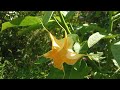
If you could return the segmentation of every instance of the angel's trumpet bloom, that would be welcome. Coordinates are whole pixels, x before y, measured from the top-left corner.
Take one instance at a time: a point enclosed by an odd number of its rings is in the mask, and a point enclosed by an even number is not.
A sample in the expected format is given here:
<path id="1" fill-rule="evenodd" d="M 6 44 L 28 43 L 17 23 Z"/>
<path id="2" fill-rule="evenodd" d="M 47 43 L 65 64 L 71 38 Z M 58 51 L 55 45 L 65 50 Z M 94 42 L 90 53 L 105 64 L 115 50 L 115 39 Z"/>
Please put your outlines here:
<path id="1" fill-rule="evenodd" d="M 44 57 L 49 58 L 54 61 L 53 62 L 54 67 L 55 67 L 61 70 L 64 70 L 63 64 L 64 62 L 70 65 L 72 65 L 76 63 L 77 61 L 78 60 L 82 57 L 86 55 L 82 54 L 78 54 L 72 50 L 72 47 L 74 43 L 73 39 L 70 37 L 68 37 L 66 31 L 65 32 L 65 37 L 64 38 L 59 40 L 57 39 L 49 32 L 50 37 L 52 41 L 52 50 L 49 51 L 43 55 Z"/>

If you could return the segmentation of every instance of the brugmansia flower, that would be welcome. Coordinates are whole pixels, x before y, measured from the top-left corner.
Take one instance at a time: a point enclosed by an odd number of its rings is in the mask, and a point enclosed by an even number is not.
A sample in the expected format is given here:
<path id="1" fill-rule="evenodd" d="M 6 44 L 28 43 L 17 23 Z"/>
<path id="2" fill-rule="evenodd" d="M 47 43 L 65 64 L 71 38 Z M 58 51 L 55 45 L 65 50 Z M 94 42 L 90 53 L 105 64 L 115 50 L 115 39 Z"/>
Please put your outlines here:
<path id="1" fill-rule="evenodd" d="M 49 51 L 43 55 L 44 57 L 49 58 L 54 61 L 53 62 L 54 67 L 55 67 L 61 70 L 64 70 L 63 64 L 64 62 L 70 65 L 72 65 L 76 63 L 77 61 L 78 60 L 82 57 L 86 55 L 82 54 L 78 54 L 72 50 L 72 47 L 74 43 L 73 39 L 70 37 L 68 37 L 66 31 L 65 32 L 65 37 L 64 38 L 59 40 L 54 37 L 50 32 L 48 32 L 52 41 L 52 50 Z"/>

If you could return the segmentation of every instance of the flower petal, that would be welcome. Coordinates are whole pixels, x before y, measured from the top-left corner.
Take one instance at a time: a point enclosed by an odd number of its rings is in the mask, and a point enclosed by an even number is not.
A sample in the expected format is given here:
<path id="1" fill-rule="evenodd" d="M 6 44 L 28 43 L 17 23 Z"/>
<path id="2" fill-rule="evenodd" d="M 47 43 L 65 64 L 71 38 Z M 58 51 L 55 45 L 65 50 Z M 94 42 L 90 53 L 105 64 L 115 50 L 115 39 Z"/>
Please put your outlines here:
<path id="1" fill-rule="evenodd" d="M 61 70 L 64 70 L 63 64 L 64 62 L 71 65 L 75 64 L 77 61 L 78 60 L 82 57 L 86 55 L 82 54 L 78 54 L 72 50 L 72 49 L 74 42 L 72 38 L 71 37 L 67 37 L 67 34 L 65 30 L 65 37 L 64 38 L 59 40 L 57 39 L 48 31 L 51 39 L 52 41 L 52 50 L 51 50 L 43 55 L 45 56 L 43 57 L 49 58 L 53 60 L 53 63 L 54 67 L 55 67 Z"/>

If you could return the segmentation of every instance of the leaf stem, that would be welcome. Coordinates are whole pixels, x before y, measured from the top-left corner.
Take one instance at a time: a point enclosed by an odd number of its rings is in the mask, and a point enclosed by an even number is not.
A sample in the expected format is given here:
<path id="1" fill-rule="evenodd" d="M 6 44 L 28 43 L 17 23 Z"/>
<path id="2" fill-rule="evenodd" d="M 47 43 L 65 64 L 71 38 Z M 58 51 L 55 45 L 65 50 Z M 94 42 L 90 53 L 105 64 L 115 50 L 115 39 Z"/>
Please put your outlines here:
<path id="1" fill-rule="evenodd" d="M 109 11 L 109 21 L 110 19 L 109 26 L 108 33 L 111 33 L 112 32 L 113 24 L 112 11 Z"/>
<path id="2" fill-rule="evenodd" d="M 56 19 L 57 18 L 53 17 L 57 24 L 64 30 L 65 30 Z"/>
<path id="3" fill-rule="evenodd" d="M 58 13 L 62 22 L 63 26 L 65 29 L 65 31 L 66 29 L 69 34 L 71 34 L 71 33 L 67 25 L 61 12 L 59 10 Z"/>

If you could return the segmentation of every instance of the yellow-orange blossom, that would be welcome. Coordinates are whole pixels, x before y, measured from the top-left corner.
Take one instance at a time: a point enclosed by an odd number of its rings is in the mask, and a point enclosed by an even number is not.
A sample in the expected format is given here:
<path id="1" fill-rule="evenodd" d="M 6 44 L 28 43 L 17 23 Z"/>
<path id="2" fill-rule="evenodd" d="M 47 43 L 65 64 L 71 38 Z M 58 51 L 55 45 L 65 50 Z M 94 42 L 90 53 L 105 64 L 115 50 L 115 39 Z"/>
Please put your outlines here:
<path id="1" fill-rule="evenodd" d="M 63 64 L 64 62 L 70 65 L 72 65 L 76 63 L 77 61 L 78 60 L 82 57 L 86 55 L 82 54 L 78 54 L 72 50 L 72 47 L 74 43 L 73 39 L 70 37 L 68 37 L 66 31 L 65 32 L 65 38 L 59 40 L 57 39 L 49 32 L 50 37 L 52 41 L 52 50 L 51 50 L 43 55 L 44 57 L 49 58 L 54 61 L 53 62 L 54 67 L 55 67 L 61 70 L 64 70 Z"/>

